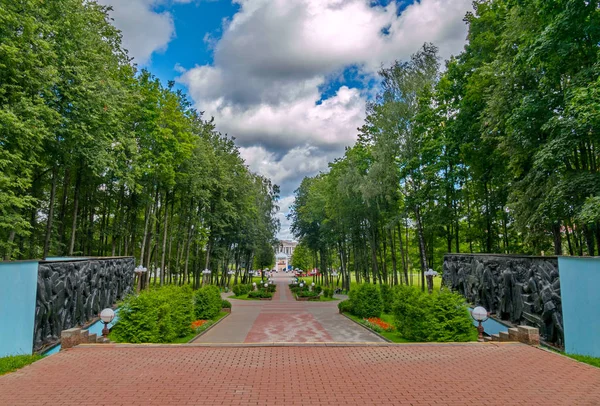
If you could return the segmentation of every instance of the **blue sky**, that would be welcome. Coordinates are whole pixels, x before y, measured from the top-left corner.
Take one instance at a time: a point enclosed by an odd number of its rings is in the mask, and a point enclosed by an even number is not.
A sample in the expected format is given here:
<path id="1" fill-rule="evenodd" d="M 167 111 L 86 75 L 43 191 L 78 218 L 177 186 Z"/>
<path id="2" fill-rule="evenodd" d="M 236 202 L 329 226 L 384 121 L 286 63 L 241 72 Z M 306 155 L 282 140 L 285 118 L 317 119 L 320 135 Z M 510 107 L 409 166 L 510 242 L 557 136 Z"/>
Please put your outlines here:
<path id="1" fill-rule="evenodd" d="M 251 169 L 268 177 L 281 186 L 281 238 L 290 238 L 289 227 L 285 215 L 293 201 L 293 192 L 303 178 L 327 170 L 327 163 L 342 155 L 345 148 L 355 142 L 357 129 L 364 122 L 365 104 L 374 93 L 378 84 L 376 73 L 381 66 L 410 57 L 425 42 L 435 42 L 444 58 L 462 51 L 466 36 L 465 13 L 471 9 L 471 0 L 161 0 L 97 0 L 113 7 L 112 18 L 123 34 L 123 43 L 139 66 L 148 69 L 163 81 L 175 80 L 178 87 L 186 91 L 198 110 L 205 111 L 206 117 L 214 116 L 219 131 L 235 137 L 242 156 Z"/>

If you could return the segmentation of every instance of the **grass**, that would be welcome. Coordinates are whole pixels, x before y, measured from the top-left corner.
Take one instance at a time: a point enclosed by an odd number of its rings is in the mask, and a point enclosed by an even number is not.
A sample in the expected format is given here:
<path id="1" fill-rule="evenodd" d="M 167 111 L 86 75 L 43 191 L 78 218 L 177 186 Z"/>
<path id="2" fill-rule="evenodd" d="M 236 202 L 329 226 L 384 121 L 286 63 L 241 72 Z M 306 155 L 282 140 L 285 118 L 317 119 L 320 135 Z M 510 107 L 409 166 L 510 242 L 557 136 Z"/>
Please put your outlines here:
<path id="1" fill-rule="evenodd" d="M 409 273 L 409 284 L 412 278 L 413 286 L 420 287 L 421 277 L 421 273 Z M 363 279 L 360 283 L 356 282 L 355 274 L 353 272 L 351 275 L 350 290 L 354 289 L 360 284 L 365 283 Z M 434 285 L 434 291 L 439 291 L 441 286 L 442 279 L 441 275 L 438 276 L 433 279 Z M 313 277 L 303 277 L 298 279 L 302 280 L 305 283 L 309 284 L 313 282 Z M 334 278 L 334 287 L 338 287 L 341 283 L 341 277 L 339 285 L 335 285 L 335 280 L 338 278 Z M 317 278 L 316 284 L 319 284 L 321 278 Z"/>
<path id="2" fill-rule="evenodd" d="M 21 355 L 9 356 L 0 358 L 0 375 L 6 374 L 12 372 L 30 364 L 44 357 L 35 353 L 34 355 Z"/>
<path id="3" fill-rule="evenodd" d="M 226 312 L 219 312 L 219 314 L 207 322 L 197 329 L 192 333 L 186 336 L 178 338 L 171 343 L 187 343 L 216 323 L 228 314 L 230 314 Z"/>
<path id="4" fill-rule="evenodd" d="M 600 358 L 596 357 L 580 355 L 572 354 L 563 354 L 566 355 L 566 356 L 581 362 L 600 368 Z"/>

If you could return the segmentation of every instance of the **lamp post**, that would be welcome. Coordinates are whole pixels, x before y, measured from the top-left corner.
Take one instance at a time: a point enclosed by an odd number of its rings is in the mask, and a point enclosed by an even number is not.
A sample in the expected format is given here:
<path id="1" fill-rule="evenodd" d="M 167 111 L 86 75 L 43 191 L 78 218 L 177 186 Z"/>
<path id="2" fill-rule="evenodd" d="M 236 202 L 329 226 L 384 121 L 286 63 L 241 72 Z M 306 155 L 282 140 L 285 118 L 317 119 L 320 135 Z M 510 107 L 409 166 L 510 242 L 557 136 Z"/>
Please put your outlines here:
<path id="1" fill-rule="evenodd" d="M 484 341 L 483 336 L 484 329 L 482 325 L 482 322 L 486 321 L 490 315 L 484 307 L 478 306 L 472 310 L 471 314 L 474 320 L 478 322 L 478 339 L 479 343 Z"/>
<path id="2" fill-rule="evenodd" d="M 432 269 L 428 269 L 424 274 L 426 276 L 428 291 L 431 294 L 433 291 L 433 278 L 438 275 L 438 273 Z"/>
<path id="3" fill-rule="evenodd" d="M 256 290 L 256 286 L 257 286 L 256 282 L 254 282 L 252 283 L 253 289 L 253 291 Z"/>
<path id="4" fill-rule="evenodd" d="M 202 271 L 203 277 L 202 284 L 203 286 L 206 282 L 207 277 L 211 274 L 211 271 L 208 269 L 206 269 Z"/>
<path id="5" fill-rule="evenodd" d="M 141 289 L 142 281 L 142 276 L 146 271 L 147 273 L 147 268 L 146 268 L 141 265 L 140 265 L 134 269 L 134 272 L 138 278 L 136 290 L 137 288 L 137 292 L 138 294 Z"/>
<path id="6" fill-rule="evenodd" d="M 105 308 L 105 309 L 101 311 L 100 316 L 101 321 L 104 323 L 104 327 L 102 331 L 102 336 L 107 338 L 110 331 L 108 328 L 108 324 L 113 320 L 115 316 L 115 312 L 110 308 Z"/>

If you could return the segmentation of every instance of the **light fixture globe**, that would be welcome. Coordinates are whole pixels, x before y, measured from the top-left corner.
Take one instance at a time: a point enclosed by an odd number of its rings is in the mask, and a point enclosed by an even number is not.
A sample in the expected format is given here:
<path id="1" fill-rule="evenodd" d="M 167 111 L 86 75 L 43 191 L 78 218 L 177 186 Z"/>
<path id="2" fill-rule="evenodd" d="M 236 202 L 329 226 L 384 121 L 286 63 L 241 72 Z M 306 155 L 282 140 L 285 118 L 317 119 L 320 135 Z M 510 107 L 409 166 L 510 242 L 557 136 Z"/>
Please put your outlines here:
<path id="1" fill-rule="evenodd" d="M 256 286 L 256 282 L 253 282 L 252 285 L 255 286 Z"/>
<path id="2" fill-rule="evenodd" d="M 269 284 L 267 283 L 265 283 L 264 286 L 266 288 L 268 288 Z"/>
<path id="3" fill-rule="evenodd" d="M 483 307 L 482 306 L 478 306 L 473 309 L 471 313 L 473 319 L 479 322 L 483 322 L 487 320 L 488 318 L 488 314 L 487 310 Z"/>
<path id="4" fill-rule="evenodd" d="M 100 319 L 106 324 L 110 323 L 114 318 L 115 317 L 115 313 L 112 309 L 108 308 L 103 309 L 100 314 Z"/>
<path id="5" fill-rule="evenodd" d="M 315 285 L 314 281 L 311 285 L 313 288 Z"/>
<path id="6" fill-rule="evenodd" d="M 299 285 L 301 288 L 304 287 L 304 283 L 300 283 L 300 285 Z"/>

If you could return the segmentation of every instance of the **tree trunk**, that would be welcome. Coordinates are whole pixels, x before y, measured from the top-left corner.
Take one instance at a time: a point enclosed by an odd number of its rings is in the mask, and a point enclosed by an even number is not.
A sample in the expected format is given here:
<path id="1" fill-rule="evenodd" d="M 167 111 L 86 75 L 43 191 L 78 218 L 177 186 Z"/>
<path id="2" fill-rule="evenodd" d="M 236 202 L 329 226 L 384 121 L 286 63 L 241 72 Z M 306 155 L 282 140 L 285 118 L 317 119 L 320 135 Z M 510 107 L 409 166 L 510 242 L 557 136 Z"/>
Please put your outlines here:
<path id="1" fill-rule="evenodd" d="M 71 237 L 68 255 L 73 256 L 76 233 L 77 222 L 78 210 L 79 198 L 81 179 L 81 172 L 82 171 L 78 170 L 75 187 L 74 196 L 74 200 L 73 215 L 71 231 Z"/>
<path id="2" fill-rule="evenodd" d="M 428 267 L 427 260 L 427 254 L 423 229 L 422 225 L 422 221 L 420 213 L 420 209 L 417 205 L 415 208 L 415 215 L 419 242 L 419 246 L 421 265 L 421 288 L 423 292 L 425 289 L 425 276 L 424 274 Z"/>
<path id="3" fill-rule="evenodd" d="M 43 259 L 47 258 L 49 251 L 53 219 L 54 215 L 54 208 L 56 191 L 57 179 L 57 169 L 54 165 L 52 172 L 52 182 L 50 198 L 49 207 L 48 218 L 46 226 L 45 240 L 44 245 L 43 255 Z"/>
<path id="4" fill-rule="evenodd" d="M 168 216 L 168 199 L 169 195 L 167 191 L 164 205 L 165 209 L 164 213 L 163 232 L 162 250 L 161 261 L 160 286 L 164 285 L 165 266 L 167 238 Z"/>

